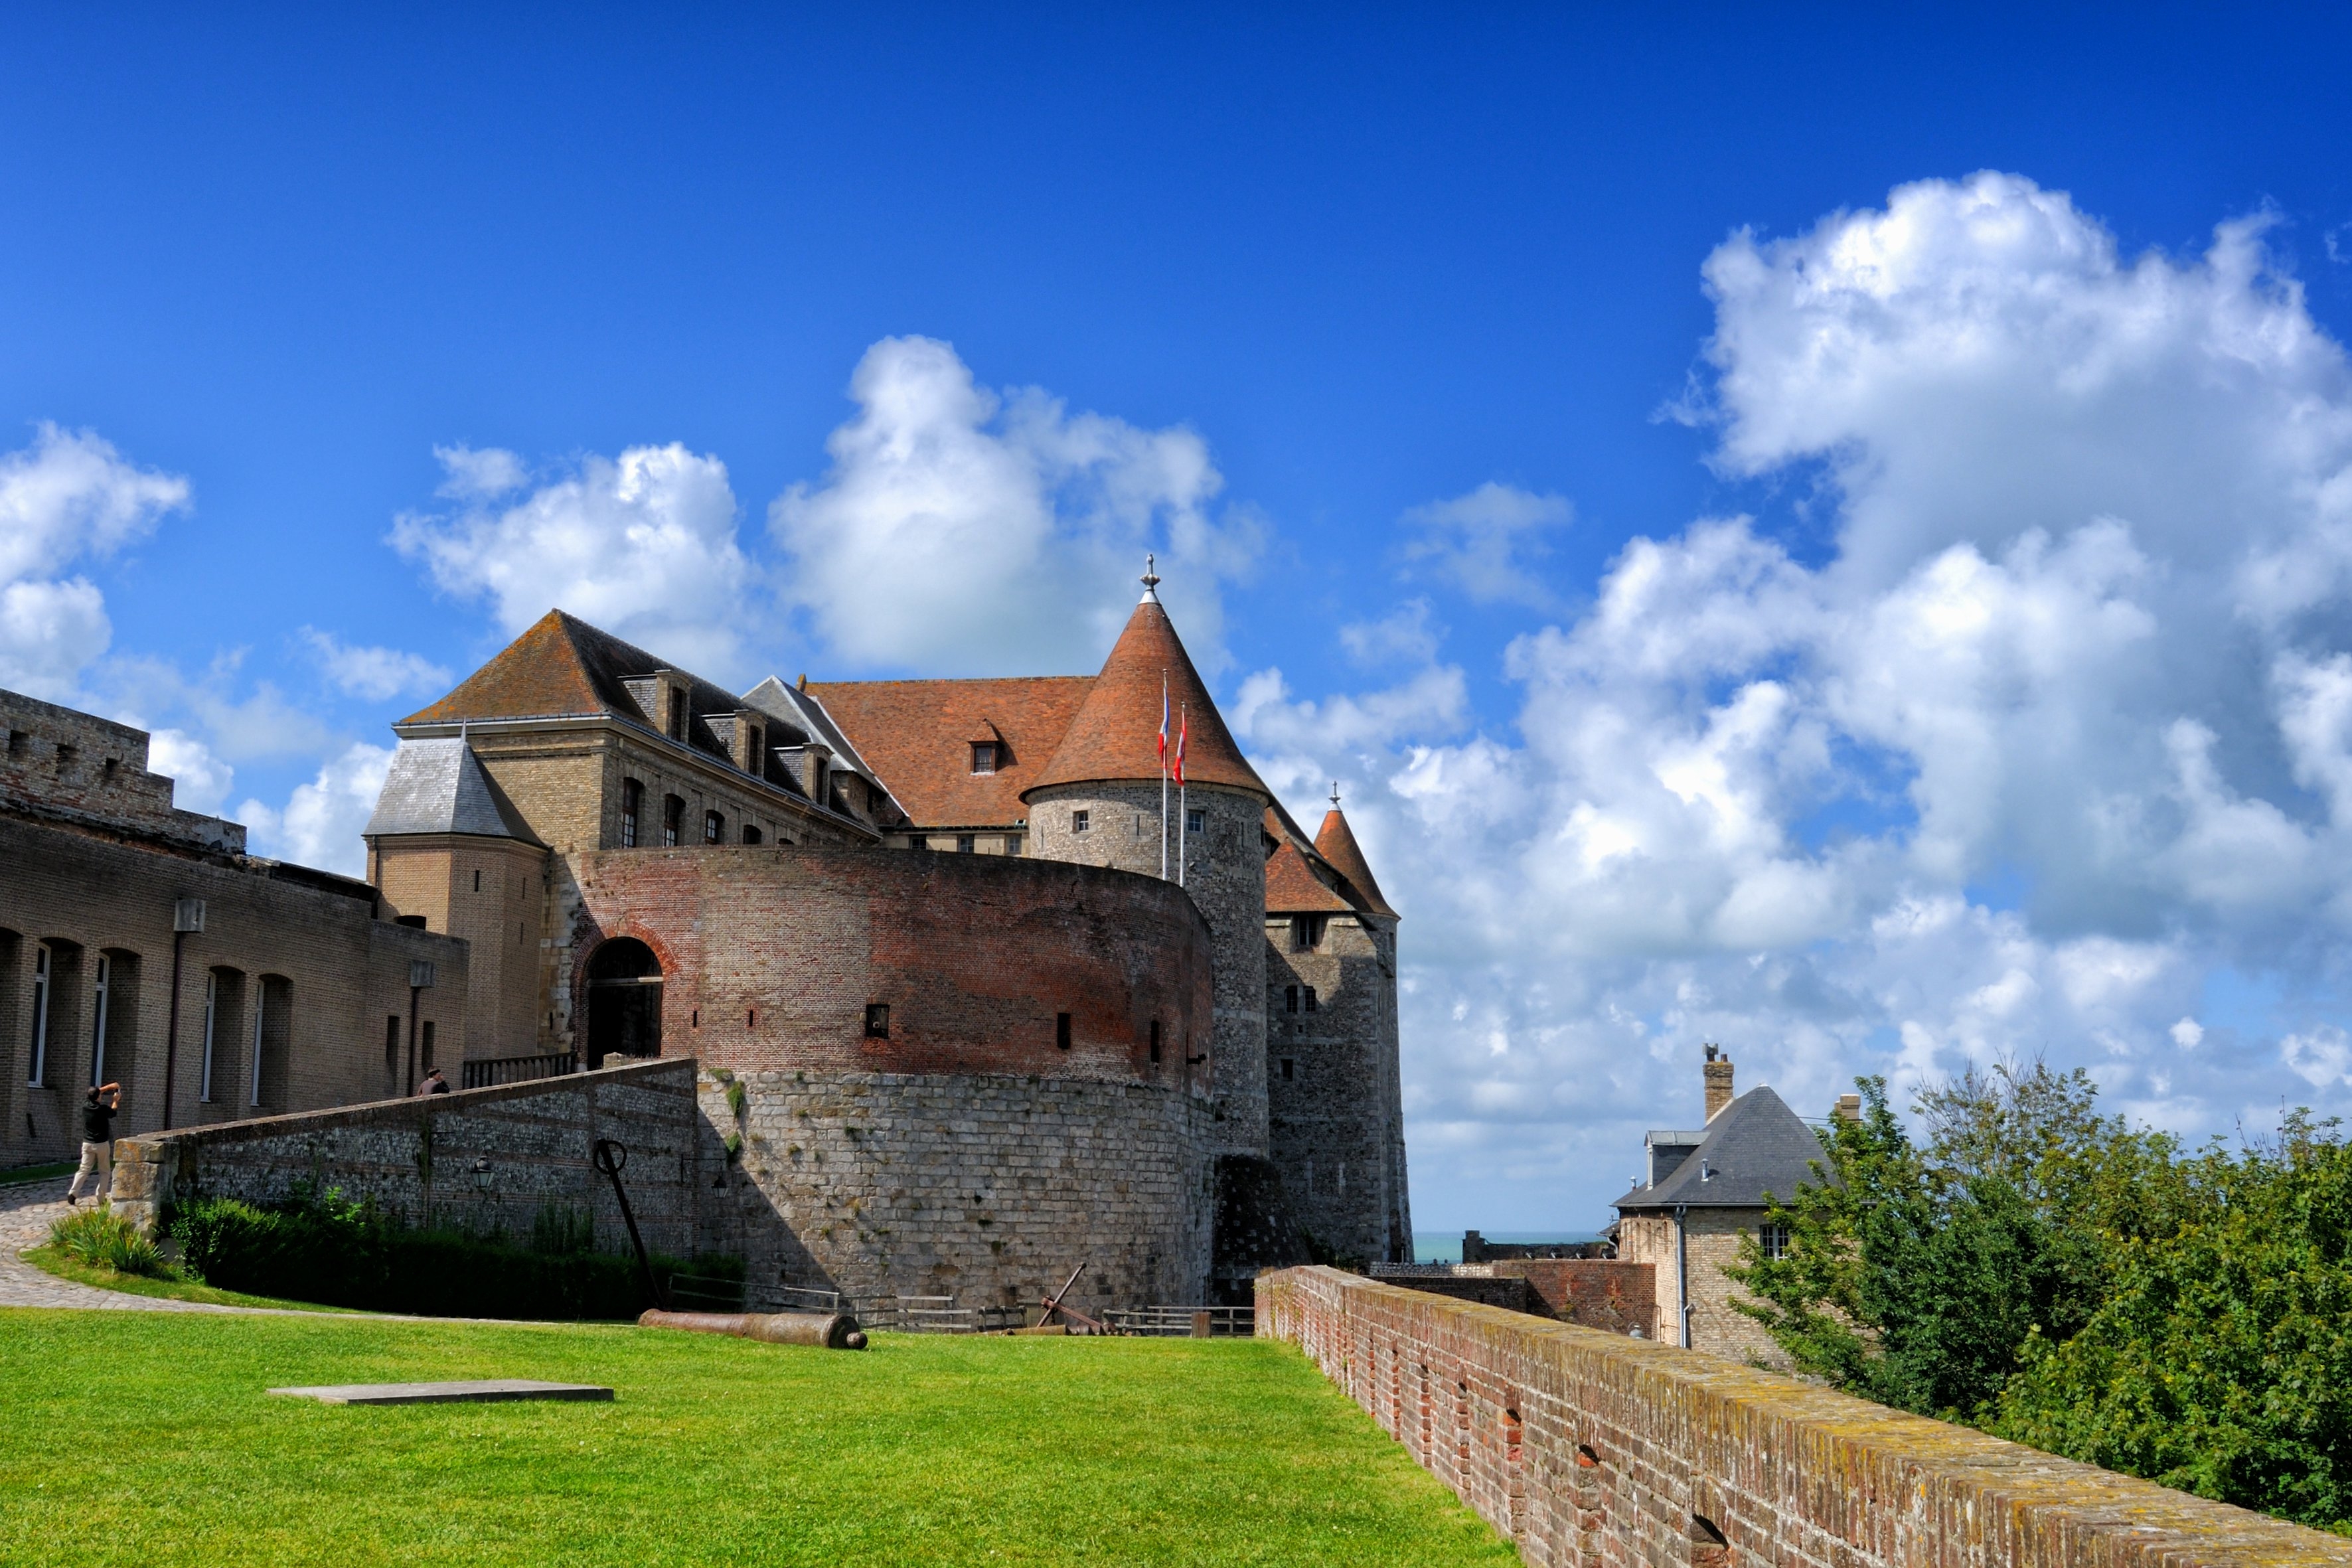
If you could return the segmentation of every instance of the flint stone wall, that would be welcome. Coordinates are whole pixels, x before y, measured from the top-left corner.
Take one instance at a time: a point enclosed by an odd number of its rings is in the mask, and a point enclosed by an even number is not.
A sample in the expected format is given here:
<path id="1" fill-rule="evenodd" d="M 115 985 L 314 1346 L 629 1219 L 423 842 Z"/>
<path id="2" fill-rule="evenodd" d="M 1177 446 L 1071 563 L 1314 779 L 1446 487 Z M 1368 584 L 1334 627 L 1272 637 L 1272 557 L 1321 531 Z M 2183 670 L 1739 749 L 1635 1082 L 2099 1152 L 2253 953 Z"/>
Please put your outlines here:
<path id="1" fill-rule="evenodd" d="M 597 1247 L 625 1252 L 631 1244 L 609 1181 L 590 1163 L 593 1142 L 609 1138 L 629 1151 L 622 1179 L 647 1247 L 685 1258 L 697 1251 L 701 1145 L 692 1059 L 657 1059 L 562 1078 L 163 1132 L 117 1140 L 114 1208 L 152 1232 L 165 1203 L 197 1196 L 226 1196 L 263 1203 L 283 1200 L 300 1179 L 370 1198 L 415 1225 L 529 1236 L 541 1208 L 564 1208 L 593 1216 Z"/>
<path id="2" fill-rule="evenodd" d="M 1598 1568 L 1727 1568 L 1747 1561 L 1789 1568 L 1973 1568 L 2091 1564 L 2102 1568 L 2254 1568 L 2352 1563 L 2352 1542 L 1877 1405 L 1696 1352 L 1525 1316 L 1311 1267 L 1266 1274 L 1256 1280 L 1256 1334 L 1292 1342 L 1534 1563 Z"/>
<path id="3" fill-rule="evenodd" d="M 1083 1310 L 1142 1303 L 1194 1304 L 1207 1298 L 1216 1131 L 1209 1104 L 1180 1087 L 984 1074 L 858 1074 L 772 1068 L 700 1079 L 706 1137 L 705 1246 L 745 1258 L 749 1305 L 756 1310 L 787 1305 L 780 1286 L 839 1290 L 864 1315 L 887 1322 L 896 1295 L 950 1296 L 962 1308 L 1021 1308 L 1060 1288 L 1081 1263 L 1087 1266 L 1066 1300 Z M 732 1134 L 740 1151 L 731 1162 L 721 1141 Z"/>

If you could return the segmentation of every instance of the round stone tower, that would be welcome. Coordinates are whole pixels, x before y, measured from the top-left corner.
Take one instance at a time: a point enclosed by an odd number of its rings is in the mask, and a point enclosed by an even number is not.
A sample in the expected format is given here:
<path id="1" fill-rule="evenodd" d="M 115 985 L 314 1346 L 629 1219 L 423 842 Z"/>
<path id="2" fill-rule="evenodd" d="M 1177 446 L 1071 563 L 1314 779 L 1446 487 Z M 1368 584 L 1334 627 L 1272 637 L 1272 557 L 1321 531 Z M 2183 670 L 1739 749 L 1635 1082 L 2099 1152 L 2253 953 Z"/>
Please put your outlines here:
<path id="1" fill-rule="evenodd" d="M 1211 928 L 1214 979 L 1214 1019 L 1209 1062 L 1188 1065 L 1212 1086 L 1220 1153 L 1265 1157 L 1268 1152 L 1265 1022 L 1265 858 L 1263 821 L 1272 797 L 1234 741 L 1156 595 L 1157 578 L 1146 573 L 1144 595 L 1048 765 L 1022 798 L 1028 808 L 1029 852 L 1037 857 L 1110 868 L 1181 881 Z M 1180 726 L 1187 731 L 1181 796 L 1172 776 L 1164 780 L 1159 742 L 1163 708 L 1167 715 L 1168 767 L 1172 771 Z"/>

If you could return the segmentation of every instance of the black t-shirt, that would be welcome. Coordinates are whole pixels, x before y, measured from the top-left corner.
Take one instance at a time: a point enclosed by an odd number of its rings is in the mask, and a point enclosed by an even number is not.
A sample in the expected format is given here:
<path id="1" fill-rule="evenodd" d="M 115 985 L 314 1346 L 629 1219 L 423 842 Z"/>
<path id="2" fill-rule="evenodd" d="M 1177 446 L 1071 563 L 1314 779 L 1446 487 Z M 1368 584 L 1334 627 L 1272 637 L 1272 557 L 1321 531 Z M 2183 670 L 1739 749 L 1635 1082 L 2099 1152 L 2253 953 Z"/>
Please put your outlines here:
<path id="1" fill-rule="evenodd" d="M 117 1111 L 102 1102 L 86 1104 L 83 1110 L 84 1128 L 84 1141 L 91 1142 L 111 1142 L 110 1122 Z"/>

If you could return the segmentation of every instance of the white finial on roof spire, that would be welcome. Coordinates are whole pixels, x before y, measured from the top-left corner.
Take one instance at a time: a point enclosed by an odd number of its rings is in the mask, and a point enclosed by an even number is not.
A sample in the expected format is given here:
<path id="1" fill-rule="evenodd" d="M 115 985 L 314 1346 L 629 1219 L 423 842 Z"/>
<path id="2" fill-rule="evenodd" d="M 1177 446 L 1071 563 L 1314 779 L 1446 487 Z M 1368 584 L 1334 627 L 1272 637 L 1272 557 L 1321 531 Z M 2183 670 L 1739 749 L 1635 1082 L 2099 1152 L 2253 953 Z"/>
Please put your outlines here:
<path id="1" fill-rule="evenodd" d="M 1158 603 L 1156 588 L 1160 579 L 1156 574 L 1156 555 L 1147 552 L 1147 570 L 1140 579 L 1145 588 L 1139 603 Z"/>

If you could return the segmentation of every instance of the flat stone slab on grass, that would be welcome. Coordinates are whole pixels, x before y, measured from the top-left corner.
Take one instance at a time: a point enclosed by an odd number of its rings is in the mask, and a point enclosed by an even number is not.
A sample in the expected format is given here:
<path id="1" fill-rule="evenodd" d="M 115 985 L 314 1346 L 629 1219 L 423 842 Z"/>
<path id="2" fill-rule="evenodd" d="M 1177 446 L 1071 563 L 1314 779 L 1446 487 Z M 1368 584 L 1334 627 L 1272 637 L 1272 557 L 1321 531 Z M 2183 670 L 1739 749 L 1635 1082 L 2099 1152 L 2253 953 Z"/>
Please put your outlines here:
<path id="1" fill-rule="evenodd" d="M 480 1403 L 524 1400 L 613 1401 L 615 1392 L 610 1387 L 521 1380 L 485 1380 L 373 1384 L 328 1385 L 269 1389 L 271 1394 L 308 1398 L 330 1405 L 387 1405 L 468 1402 Z"/>

